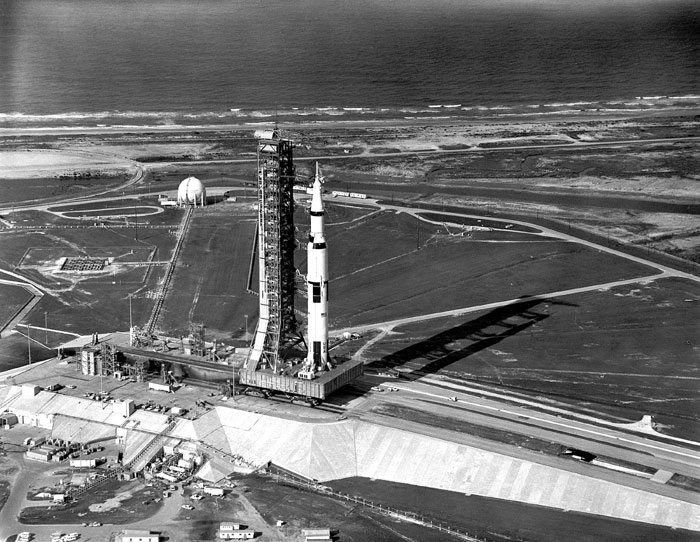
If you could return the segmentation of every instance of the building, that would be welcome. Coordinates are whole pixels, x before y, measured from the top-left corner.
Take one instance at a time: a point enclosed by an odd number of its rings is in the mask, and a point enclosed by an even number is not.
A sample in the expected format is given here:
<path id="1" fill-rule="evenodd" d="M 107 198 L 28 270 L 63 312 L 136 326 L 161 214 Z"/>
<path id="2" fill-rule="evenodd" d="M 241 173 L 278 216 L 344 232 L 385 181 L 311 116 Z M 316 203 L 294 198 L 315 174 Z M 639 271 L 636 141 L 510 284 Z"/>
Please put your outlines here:
<path id="1" fill-rule="evenodd" d="M 224 494 L 224 489 L 220 488 L 212 487 L 204 487 L 203 490 L 204 493 L 213 496 L 223 496 Z"/>
<path id="2" fill-rule="evenodd" d="M 305 538 L 305 542 L 316 541 L 328 541 L 332 540 L 331 531 L 332 530 L 325 528 L 321 529 L 303 529 L 302 534 Z"/>
<path id="3" fill-rule="evenodd" d="M 18 418 L 16 414 L 7 412 L 9 413 L 3 413 L 0 417 L 0 428 L 5 429 L 11 429 L 14 425 L 18 424 Z"/>
<path id="4" fill-rule="evenodd" d="M 227 540 L 234 539 L 251 539 L 255 538 L 255 530 L 247 528 L 247 526 L 238 523 L 222 522 L 220 525 L 217 537 L 219 539 Z"/>
<path id="5" fill-rule="evenodd" d="M 26 451 L 26 458 L 32 460 L 46 462 L 50 461 L 52 455 L 50 451 L 42 448 L 33 448 Z"/>
<path id="6" fill-rule="evenodd" d="M 180 183 L 178 190 L 177 203 L 178 206 L 198 206 L 202 207 L 206 205 L 206 189 L 204 185 L 200 180 L 193 176 L 189 176 Z"/>
<path id="7" fill-rule="evenodd" d="M 160 534 L 145 530 L 125 530 L 121 535 L 120 542 L 160 542 Z"/>
<path id="8" fill-rule="evenodd" d="M 75 458 L 71 458 L 69 462 L 71 467 L 76 468 L 95 468 L 97 464 L 97 460 L 95 458 L 89 459 Z"/>

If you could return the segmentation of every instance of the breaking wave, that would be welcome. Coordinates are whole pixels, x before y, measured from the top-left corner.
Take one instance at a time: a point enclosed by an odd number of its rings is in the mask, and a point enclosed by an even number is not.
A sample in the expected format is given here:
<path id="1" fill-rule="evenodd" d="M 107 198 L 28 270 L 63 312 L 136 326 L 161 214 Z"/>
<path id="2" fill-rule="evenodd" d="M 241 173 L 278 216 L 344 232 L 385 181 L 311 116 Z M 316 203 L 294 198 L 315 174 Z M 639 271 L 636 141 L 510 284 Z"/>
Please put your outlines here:
<path id="1" fill-rule="evenodd" d="M 236 124 L 251 125 L 268 124 L 272 122 L 322 122 L 326 120 L 340 121 L 410 119 L 488 118 L 493 117 L 528 117 L 598 113 L 620 113 L 691 109 L 700 107 L 700 94 L 675 96 L 646 96 L 608 101 L 589 101 L 557 102 L 541 104 L 502 104 L 498 105 L 432 104 L 391 107 L 335 106 L 329 105 L 314 107 L 278 107 L 274 109 L 249 109 L 234 107 L 219 111 L 122 111 L 70 112 L 51 114 L 0 113 L 0 128 L 57 127 L 63 126 L 68 128 L 80 126 L 100 128 L 146 127 L 161 128 L 227 125 Z"/>

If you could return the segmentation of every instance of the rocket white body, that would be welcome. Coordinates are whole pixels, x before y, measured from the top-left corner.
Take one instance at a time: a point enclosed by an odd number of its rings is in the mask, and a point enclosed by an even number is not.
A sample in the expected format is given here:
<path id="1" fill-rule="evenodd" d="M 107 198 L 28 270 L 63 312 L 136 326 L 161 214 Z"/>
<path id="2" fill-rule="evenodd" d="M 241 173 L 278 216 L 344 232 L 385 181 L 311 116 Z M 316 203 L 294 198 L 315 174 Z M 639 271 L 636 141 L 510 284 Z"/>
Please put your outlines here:
<path id="1" fill-rule="evenodd" d="M 308 329 L 308 352 L 306 361 L 303 369 L 299 374 L 302 378 L 313 378 L 317 371 L 330 367 L 328 349 L 328 261 L 324 227 L 324 214 L 321 183 L 317 165 L 316 177 L 312 189 L 310 216 L 311 225 L 307 250 Z"/>

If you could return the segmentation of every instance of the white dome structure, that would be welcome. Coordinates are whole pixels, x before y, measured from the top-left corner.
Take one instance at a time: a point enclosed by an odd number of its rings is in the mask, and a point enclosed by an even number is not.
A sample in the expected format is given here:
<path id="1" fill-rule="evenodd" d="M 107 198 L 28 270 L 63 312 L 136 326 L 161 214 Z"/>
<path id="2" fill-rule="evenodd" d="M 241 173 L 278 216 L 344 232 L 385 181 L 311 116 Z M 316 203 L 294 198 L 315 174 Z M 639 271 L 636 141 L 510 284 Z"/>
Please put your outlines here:
<path id="1" fill-rule="evenodd" d="M 178 190 L 177 202 L 178 206 L 185 206 L 190 205 L 202 207 L 206 205 L 206 189 L 202 182 L 194 176 L 189 176 L 180 183 Z"/>

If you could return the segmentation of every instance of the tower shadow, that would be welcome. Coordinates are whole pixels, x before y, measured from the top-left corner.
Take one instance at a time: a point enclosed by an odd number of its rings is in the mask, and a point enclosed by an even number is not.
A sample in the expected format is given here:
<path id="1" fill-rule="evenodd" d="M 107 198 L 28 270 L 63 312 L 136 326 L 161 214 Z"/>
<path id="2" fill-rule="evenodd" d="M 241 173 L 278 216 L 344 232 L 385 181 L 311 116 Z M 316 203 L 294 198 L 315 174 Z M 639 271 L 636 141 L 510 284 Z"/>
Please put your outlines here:
<path id="1" fill-rule="evenodd" d="M 474 354 L 517 334 L 546 319 L 550 315 L 537 309 L 542 303 L 572 306 L 578 305 L 548 298 L 541 298 L 522 295 L 520 299 L 509 305 L 497 308 L 484 315 L 441 332 L 384 357 L 367 367 L 380 371 L 392 370 L 403 367 L 400 373 L 402 377 L 414 380 L 423 376 L 436 373 Z M 404 365 L 422 360 L 427 361 L 424 365 L 407 370 Z M 471 341 L 467 346 L 458 346 L 465 341 Z"/>

